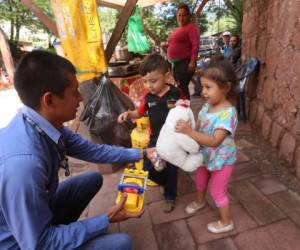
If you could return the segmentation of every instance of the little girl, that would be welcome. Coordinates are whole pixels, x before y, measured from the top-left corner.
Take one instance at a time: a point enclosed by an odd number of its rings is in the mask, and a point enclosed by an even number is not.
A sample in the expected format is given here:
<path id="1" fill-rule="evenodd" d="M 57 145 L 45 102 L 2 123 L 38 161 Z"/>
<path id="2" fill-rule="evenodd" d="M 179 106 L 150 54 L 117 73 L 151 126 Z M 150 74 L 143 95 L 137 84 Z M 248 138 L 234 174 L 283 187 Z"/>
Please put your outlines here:
<path id="1" fill-rule="evenodd" d="M 231 64 L 225 60 L 220 61 L 215 61 L 207 65 L 201 76 L 202 94 L 206 101 L 199 113 L 198 118 L 199 127 L 198 131 L 193 130 L 187 122 L 179 120 L 176 125 L 176 131 L 188 135 L 202 145 L 202 150 L 205 164 L 196 170 L 196 183 L 197 195 L 196 200 L 190 203 L 184 210 L 189 214 L 193 214 L 198 210 L 205 206 L 205 195 L 208 184 L 210 182 L 209 192 L 219 210 L 220 220 L 216 222 L 209 223 L 207 226 L 208 230 L 213 233 L 221 233 L 230 231 L 234 229 L 234 225 L 230 217 L 229 206 L 229 200 L 227 194 L 227 185 L 233 170 L 236 159 L 236 146 L 234 140 L 234 136 L 238 121 L 236 109 L 229 100 L 230 95 L 234 92 L 236 82 L 236 78 L 234 70 Z"/>

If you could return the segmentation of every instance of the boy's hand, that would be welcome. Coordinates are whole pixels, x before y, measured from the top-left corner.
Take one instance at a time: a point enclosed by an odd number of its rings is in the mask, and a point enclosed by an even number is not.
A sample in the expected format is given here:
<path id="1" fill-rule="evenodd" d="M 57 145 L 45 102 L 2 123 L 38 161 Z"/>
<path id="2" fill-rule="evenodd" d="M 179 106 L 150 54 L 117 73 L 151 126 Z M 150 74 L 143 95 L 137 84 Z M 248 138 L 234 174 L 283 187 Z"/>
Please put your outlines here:
<path id="1" fill-rule="evenodd" d="M 130 111 L 127 111 L 119 115 L 118 120 L 117 118 L 118 123 L 122 123 L 126 121 L 129 117 Z"/>
<path id="2" fill-rule="evenodd" d="M 141 159 L 142 159 L 146 158 L 150 160 L 151 158 L 152 153 L 157 150 L 156 149 L 155 147 L 151 147 L 153 148 L 149 148 L 143 149 L 141 151 Z"/>
<path id="3" fill-rule="evenodd" d="M 194 130 L 191 127 L 190 123 L 181 119 L 177 121 L 175 127 L 175 131 L 180 133 L 187 134 L 191 133 Z"/>
<path id="4" fill-rule="evenodd" d="M 155 149 L 157 148 L 153 147 L 151 148 L 147 148 L 146 151 L 147 157 L 150 161 L 152 153 L 157 150 Z"/>
<path id="5" fill-rule="evenodd" d="M 126 193 L 122 193 L 121 199 L 119 203 L 113 206 L 107 214 L 108 217 L 110 222 L 115 223 L 113 222 L 118 222 L 126 220 L 130 218 L 134 218 L 139 217 L 143 214 L 144 210 L 141 211 L 137 213 L 129 212 L 123 209 L 123 207 L 125 203 L 127 198 L 127 194 Z"/>

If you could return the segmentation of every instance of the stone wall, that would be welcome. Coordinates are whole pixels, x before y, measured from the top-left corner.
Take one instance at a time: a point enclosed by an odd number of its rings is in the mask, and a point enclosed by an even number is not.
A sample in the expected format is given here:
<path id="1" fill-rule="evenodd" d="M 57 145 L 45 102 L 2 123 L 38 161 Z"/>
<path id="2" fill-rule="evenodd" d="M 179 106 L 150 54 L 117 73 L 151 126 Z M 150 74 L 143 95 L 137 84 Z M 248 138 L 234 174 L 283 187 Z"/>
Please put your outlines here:
<path id="1" fill-rule="evenodd" d="M 300 0 L 244 0 L 243 39 L 243 58 L 257 57 L 261 63 L 259 72 L 256 81 L 249 81 L 249 88 L 247 94 L 249 119 L 252 124 L 260 127 L 263 135 L 265 139 L 269 140 L 271 145 L 277 148 L 280 155 L 286 159 L 296 170 L 298 178 L 300 178 Z"/>

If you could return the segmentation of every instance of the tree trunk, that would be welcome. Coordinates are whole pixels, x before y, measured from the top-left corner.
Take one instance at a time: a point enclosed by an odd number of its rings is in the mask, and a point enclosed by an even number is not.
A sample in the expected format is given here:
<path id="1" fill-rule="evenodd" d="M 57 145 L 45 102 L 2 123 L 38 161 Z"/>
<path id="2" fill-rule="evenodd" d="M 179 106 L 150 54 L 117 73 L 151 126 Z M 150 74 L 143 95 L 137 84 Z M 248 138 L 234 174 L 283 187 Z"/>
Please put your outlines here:
<path id="1" fill-rule="evenodd" d="M 10 39 L 8 40 L 13 41 L 14 37 L 14 21 L 15 21 L 13 17 L 10 21 L 10 26 L 11 24 L 10 29 Z M 8 2 L 9 6 L 9 10 L 12 14 L 13 11 L 13 7 L 12 9 L 13 4 L 10 0 Z"/>
<path id="2" fill-rule="evenodd" d="M 10 36 L 9 40 L 12 41 L 13 41 L 14 37 L 14 20 L 11 20 L 10 23 Z"/>
<path id="3" fill-rule="evenodd" d="M 19 18 L 17 16 L 16 21 L 16 28 L 15 39 L 14 39 L 16 42 L 17 44 L 19 40 L 19 38 L 21 26 L 19 22 Z"/>
<path id="4" fill-rule="evenodd" d="M 51 35 L 52 34 L 48 33 L 48 48 L 54 47 L 53 46 L 53 44 L 51 42 Z"/>
<path id="5" fill-rule="evenodd" d="M 199 17 L 203 9 L 208 1 L 209 0 L 202 0 L 202 1 L 196 10 L 194 14 L 196 18 Z"/>
<path id="6" fill-rule="evenodd" d="M 4 64 L 10 79 L 12 80 L 13 79 L 14 69 L 14 65 L 10 50 L 10 48 L 5 34 L 1 28 L 0 29 L 0 52 L 1 52 Z"/>

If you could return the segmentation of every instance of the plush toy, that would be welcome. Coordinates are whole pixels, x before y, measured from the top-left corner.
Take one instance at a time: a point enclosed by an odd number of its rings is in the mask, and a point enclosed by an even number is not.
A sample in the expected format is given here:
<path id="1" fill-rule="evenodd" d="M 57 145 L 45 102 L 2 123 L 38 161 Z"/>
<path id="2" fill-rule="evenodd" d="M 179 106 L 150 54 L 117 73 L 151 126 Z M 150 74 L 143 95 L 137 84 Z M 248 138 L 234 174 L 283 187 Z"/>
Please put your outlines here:
<path id="1" fill-rule="evenodd" d="M 190 102 L 187 100 L 181 100 L 181 99 L 176 102 L 175 107 L 170 110 L 166 120 L 160 132 L 156 146 L 157 154 L 163 159 L 177 166 L 185 171 L 193 171 L 202 165 L 203 158 L 201 153 L 199 144 L 195 140 L 188 136 L 184 134 L 175 132 L 175 128 L 176 122 L 180 119 L 191 122 L 191 127 L 195 130 L 195 121 L 193 113 L 190 107 Z"/>

